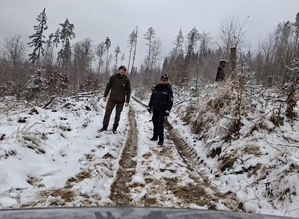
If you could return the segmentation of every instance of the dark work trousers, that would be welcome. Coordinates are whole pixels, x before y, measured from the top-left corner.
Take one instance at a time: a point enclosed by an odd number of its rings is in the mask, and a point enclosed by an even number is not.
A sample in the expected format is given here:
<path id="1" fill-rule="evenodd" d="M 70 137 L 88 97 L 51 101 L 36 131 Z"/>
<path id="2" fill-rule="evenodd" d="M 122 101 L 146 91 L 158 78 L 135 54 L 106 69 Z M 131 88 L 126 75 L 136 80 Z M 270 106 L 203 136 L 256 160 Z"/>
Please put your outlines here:
<path id="1" fill-rule="evenodd" d="M 116 130 L 119 124 L 120 116 L 124 106 L 124 102 L 117 102 L 110 100 L 108 100 L 106 107 L 106 109 L 103 121 L 103 127 L 106 128 L 108 127 L 110 119 L 111 114 L 115 106 L 116 106 L 115 115 L 114 123 L 113 125 L 113 129 Z"/>
<path id="2" fill-rule="evenodd" d="M 159 137 L 159 141 L 163 142 L 164 140 L 164 123 L 165 111 L 163 110 L 153 110 L 153 115 L 152 119 L 153 125 L 153 137 L 155 138 Z"/>

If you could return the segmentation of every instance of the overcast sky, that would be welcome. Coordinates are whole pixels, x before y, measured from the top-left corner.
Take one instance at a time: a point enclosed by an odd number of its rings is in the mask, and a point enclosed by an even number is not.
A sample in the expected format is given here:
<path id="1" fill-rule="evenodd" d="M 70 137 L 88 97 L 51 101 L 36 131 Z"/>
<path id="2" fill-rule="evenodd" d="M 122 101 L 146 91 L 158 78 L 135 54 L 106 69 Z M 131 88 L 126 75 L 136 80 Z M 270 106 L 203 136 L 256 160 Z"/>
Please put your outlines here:
<path id="1" fill-rule="evenodd" d="M 41 13 L 44 7 L 46 8 L 47 22 L 49 28 L 45 34 L 46 38 L 51 33 L 56 31 L 60 27 L 59 23 L 64 23 L 67 17 L 70 23 L 74 24 L 76 37 L 73 42 L 82 40 L 86 38 L 92 39 L 95 45 L 104 41 L 106 37 L 110 38 L 112 43 L 111 48 L 114 49 L 119 44 L 122 52 L 126 51 L 126 56 L 128 56 L 128 45 L 127 41 L 130 34 L 137 25 L 139 30 L 137 55 L 139 56 L 138 61 L 143 60 L 146 54 L 146 49 L 144 35 L 149 27 L 153 27 L 156 33 L 156 37 L 162 41 L 161 51 L 163 56 L 167 55 L 173 47 L 173 41 L 181 28 L 185 37 L 195 26 L 199 32 L 209 32 L 215 41 L 219 32 L 220 24 L 228 21 L 231 16 L 237 18 L 242 22 L 246 21 L 245 29 L 248 29 L 246 36 L 249 48 L 256 47 L 259 41 L 265 39 L 267 35 L 276 27 L 278 23 L 288 21 L 294 22 L 296 14 L 299 12 L 299 0 L 0 0 L 0 41 L 3 42 L 5 37 L 11 37 L 17 34 L 21 35 L 25 44 L 29 42 L 29 36 L 35 33 L 33 26 L 37 24 L 36 19 L 37 15 Z"/>

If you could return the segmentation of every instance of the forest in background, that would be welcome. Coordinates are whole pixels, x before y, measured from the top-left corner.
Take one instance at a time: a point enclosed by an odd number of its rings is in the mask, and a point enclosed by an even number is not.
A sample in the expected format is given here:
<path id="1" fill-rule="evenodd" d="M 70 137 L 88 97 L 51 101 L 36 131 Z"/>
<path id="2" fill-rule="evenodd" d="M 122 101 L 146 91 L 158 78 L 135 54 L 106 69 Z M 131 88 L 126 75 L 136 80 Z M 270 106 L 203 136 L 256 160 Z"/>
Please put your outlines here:
<path id="1" fill-rule="evenodd" d="M 111 74 L 116 73 L 117 66 L 126 65 L 128 75 L 134 88 L 149 89 L 154 85 L 161 74 L 168 74 L 171 82 L 183 90 L 193 90 L 195 94 L 201 86 L 215 81 L 217 67 L 220 59 L 228 59 L 228 66 L 225 72 L 229 78 L 240 74 L 253 81 L 266 87 L 276 86 L 280 88 L 290 88 L 295 89 L 297 85 L 299 40 L 299 12 L 295 17 L 294 21 L 284 21 L 278 24 L 268 36 L 260 42 L 258 47 L 255 51 L 245 50 L 246 25 L 246 21 L 240 22 L 238 18 L 231 17 L 219 27 L 219 38 L 216 42 L 214 37 L 208 32 L 200 31 L 195 27 L 185 36 L 181 29 L 174 38 L 173 47 L 166 57 L 160 57 L 162 43 L 156 36 L 154 27 L 149 27 L 146 33 L 138 33 L 138 27 L 134 28 L 128 38 L 129 54 L 125 54 L 116 42 L 111 42 L 109 37 L 98 43 L 94 43 L 91 39 L 87 38 L 82 41 L 76 42 L 75 24 L 66 19 L 54 33 L 48 33 L 46 8 L 36 18 L 37 23 L 33 27 L 33 33 L 29 38 L 29 43 L 22 42 L 20 34 L 5 38 L 0 48 L 0 78 L 2 82 L 0 88 L 0 96 L 11 95 L 29 100 L 45 100 L 45 96 L 58 95 L 68 95 L 79 92 L 97 90 L 103 87 Z M 140 66 L 136 66 L 137 48 L 138 43 L 146 44 L 147 48 L 147 54 Z"/>

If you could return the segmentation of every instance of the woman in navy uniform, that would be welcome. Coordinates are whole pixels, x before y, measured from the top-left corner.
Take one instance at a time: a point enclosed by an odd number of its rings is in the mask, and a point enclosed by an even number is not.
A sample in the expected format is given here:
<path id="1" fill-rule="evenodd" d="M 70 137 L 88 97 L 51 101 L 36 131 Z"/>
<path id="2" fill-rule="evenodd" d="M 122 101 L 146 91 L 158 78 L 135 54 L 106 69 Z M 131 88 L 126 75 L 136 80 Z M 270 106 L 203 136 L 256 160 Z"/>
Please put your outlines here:
<path id="1" fill-rule="evenodd" d="M 163 124 L 165 119 L 165 117 L 169 116 L 170 111 L 173 105 L 173 93 L 171 87 L 168 83 L 168 77 L 167 75 L 163 75 L 160 80 L 160 83 L 155 86 L 151 95 L 149 103 L 147 108 L 149 113 L 153 112 L 152 120 L 153 124 L 153 136 L 150 140 L 154 141 L 159 139 L 158 144 L 159 145 L 163 145 L 164 137 L 164 128 Z"/>

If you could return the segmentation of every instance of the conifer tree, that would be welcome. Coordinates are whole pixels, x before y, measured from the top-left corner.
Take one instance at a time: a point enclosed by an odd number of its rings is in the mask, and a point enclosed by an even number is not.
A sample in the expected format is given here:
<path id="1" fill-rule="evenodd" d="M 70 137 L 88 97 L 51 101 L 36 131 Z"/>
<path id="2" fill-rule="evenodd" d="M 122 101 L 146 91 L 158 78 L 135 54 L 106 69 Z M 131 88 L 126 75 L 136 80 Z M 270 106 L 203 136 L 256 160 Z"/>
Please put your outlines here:
<path id="1" fill-rule="evenodd" d="M 54 49 L 54 47 L 57 47 L 60 41 L 59 36 L 59 28 L 58 28 L 55 33 L 52 33 L 50 34 L 46 43 L 47 46 L 46 47 L 44 62 L 45 65 L 52 65 L 53 63 L 54 57 L 53 53 Z"/>
<path id="2" fill-rule="evenodd" d="M 74 28 L 74 24 L 71 24 L 66 18 L 66 20 L 62 25 L 62 23 L 58 25 L 62 26 L 61 32 L 59 33 L 61 42 L 63 43 L 62 48 L 58 53 L 58 59 L 57 57 L 58 64 L 65 65 L 63 66 L 67 66 L 70 64 L 71 60 L 71 52 L 70 39 L 72 39 L 76 37 L 75 33 L 73 32 Z"/>
<path id="3" fill-rule="evenodd" d="M 184 39 L 182 30 L 180 28 L 180 30 L 177 36 L 176 36 L 174 44 L 175 46 L 173 50 L 173 54 L 171 54 L 175 57 L 179 56 L 178 55 L 183 53 L 183 47 Z"/>
<path id="4" fill-rule="evenodd" d="M 55 47 L 53 46 L 57 47 L 60 42 L 60 32 L 59 28 L 58 28 L 55 33 L 51 33 L 49 36 L 49 40 L 53 48 Z"/>
<path id="5" fill-rule="evenodd" d="M 47 17 L 45 11 L 45 7 L 41 13 L 40 13 L 36 19 L 38 21 L 38 25 L 35 25 L 34 27 L 34 31 L 35 29 L 36 33 L 28 37 L 33 40 L 27 44 L 35 49 L 33 51 L 30 55 L 29 53 L 29 59 L 33 65 L 37 65 L 39 69 L 40 62 L 40 58 L 41 54 L 42 56 L 44 55 L 44 51 L 43 44 L 46 43 L 45 40 L 42 40 L 45 38 L 44 33 L 45 29 L 46 31 L 48 27 L 46 23 L 47 21 Z"/>
<path id="6" fill-rule="evenodd" d="M 107 74 L 108 73 L 109 61 L 109 49 L 111 46 L 111 42 L 109 38 L 107 36 L 104 43 L 105 44 L 105 48 L 107 53 L 106 62 L 106 69 L 105 73 Z"/>
<path id="7" fill-rule="evenodd" d="M 192 53 L 196 52 L 194 50 L 196 46 L 196 45 L 200 38 L 200 34 L 199 34 L 197 29 L 194 27 L 188 34 L 187 38 L 188 40 L 187 57 L 190 58 L 192 54 Z"/>

